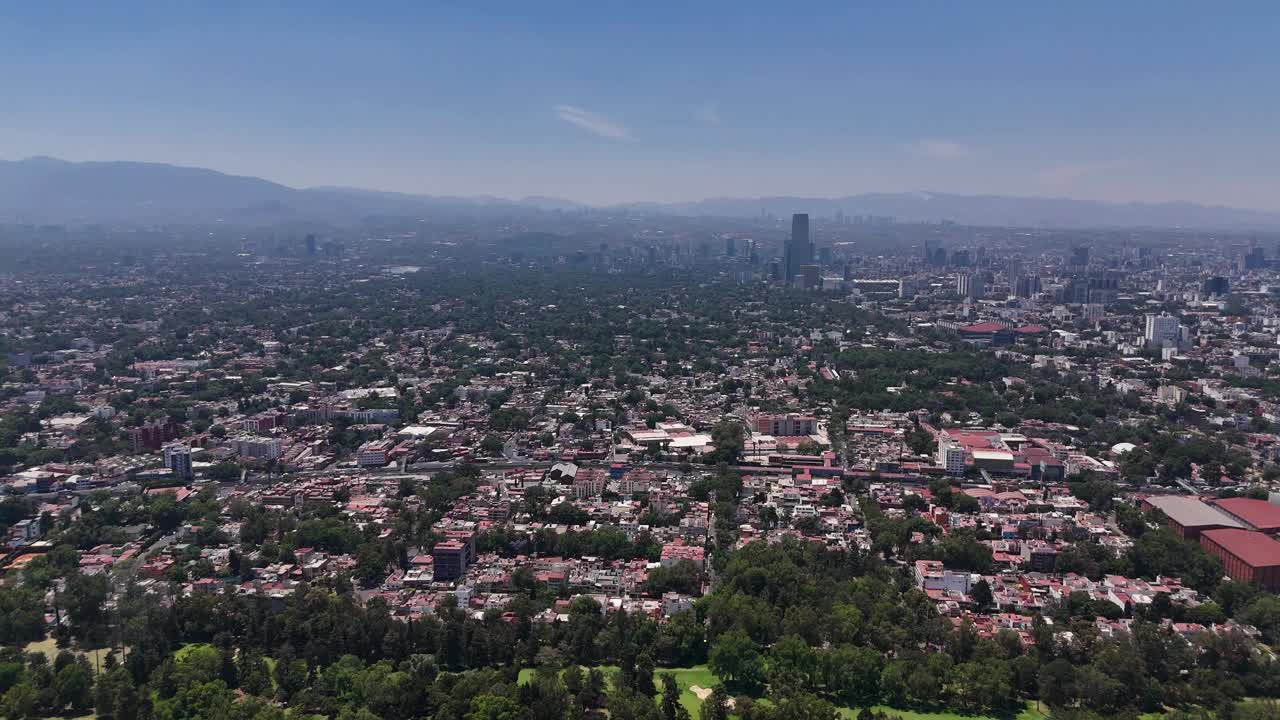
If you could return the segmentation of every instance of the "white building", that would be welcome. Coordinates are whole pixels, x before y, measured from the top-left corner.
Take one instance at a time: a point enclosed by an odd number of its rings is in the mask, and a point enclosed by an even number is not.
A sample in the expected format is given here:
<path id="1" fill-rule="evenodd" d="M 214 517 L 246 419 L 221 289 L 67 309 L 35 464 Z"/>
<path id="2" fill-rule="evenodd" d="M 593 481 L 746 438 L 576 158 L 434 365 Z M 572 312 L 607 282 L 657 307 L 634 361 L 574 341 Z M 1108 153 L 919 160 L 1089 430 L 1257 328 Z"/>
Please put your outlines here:
<path id="1" fill-rule="evenodd" d="M 164 465 L 181 478 L 189 478 L 193 476 L 192 453 L 190 446 L 175 444 L 163 447 Z"/>
<path id="2" fill-rule="evenodd" d="M 233 449 L 238 456 L 259 459 L 277 459 L 281 457 L 283 449 L 282 441 L 274 438 L 265 438 L 245 435 L 235 438 L 231 441 Z"/>
<path id="3" fill-rule="evenodd" d="M 1176 344 L 1179 337 L 1179 323 L 1176 317 L 1165 314 L 1158 315 L 1146 314 L 1145 319 L 1144 340 L 1148 348 L 1160 348 Z"/>
<path id="4" fill-rule="evenodd" d="M 963 447 L 946 440 L 938 442 L 937 455 L 938 465 L 951 475 L 964 475 L 966 455 Z"/>

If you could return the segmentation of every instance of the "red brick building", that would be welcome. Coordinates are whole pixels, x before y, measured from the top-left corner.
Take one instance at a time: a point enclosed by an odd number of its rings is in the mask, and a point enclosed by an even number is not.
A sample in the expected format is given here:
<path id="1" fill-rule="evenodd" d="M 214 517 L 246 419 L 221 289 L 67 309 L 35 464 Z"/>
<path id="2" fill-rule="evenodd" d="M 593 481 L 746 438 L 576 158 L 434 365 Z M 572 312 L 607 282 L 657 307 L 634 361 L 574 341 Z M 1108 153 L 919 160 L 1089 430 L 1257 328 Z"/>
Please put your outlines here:
<path id="1" fill-rule="evenodd" d="M 1225 528 L 1205 530 L 1200 533 L 1200 543 L 1208 553 L 1220 559 L 1226 572 L 1232 579 L 1253 584 L 1269 591 L 1280 591 L 1280 542 L 1263 533 L 1243 529 Z"/>

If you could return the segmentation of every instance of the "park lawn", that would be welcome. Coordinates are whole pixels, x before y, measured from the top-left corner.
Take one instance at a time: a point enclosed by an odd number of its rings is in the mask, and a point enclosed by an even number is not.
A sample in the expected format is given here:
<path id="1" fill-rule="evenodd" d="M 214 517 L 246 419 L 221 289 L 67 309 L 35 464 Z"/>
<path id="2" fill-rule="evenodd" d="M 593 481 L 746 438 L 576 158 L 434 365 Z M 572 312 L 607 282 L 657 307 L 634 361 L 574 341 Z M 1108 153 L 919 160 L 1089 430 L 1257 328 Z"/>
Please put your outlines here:
<path id="1" fill-rule="evenodd" d="M 704 665 L 685 668 L 660 668 L 656 670 L 654 684 L 661 692 L 661 682 L 658 676 L 664 673 L 669 673 L 673 675 L 681 692 L 679 701 L 694 719 L 698 717 L 702 702 L 690 689 L 694 685 L 709 689 L 719 683 L 719 679 Z M 519 671 L 518 684 L 525 684 L 531 681 L 535 673 L 534 668 L 524 668 Z M 606 682 L 610 682 L 618 670 L 618 666 L 600 666 L 599 669 L 604 673 Z"/>
<path id="2" fill-rule="evenodd" d="M 693 719 L 699 717 L 702 702 L 690 689 L 694 685 L 709 689 L 720 683 L 719 678 L 703 664 L 689 668 L 659 669 L 655 675 L 655 685 L 661 692 L 661 683 L 656 676 L 665 672 L 674 675 L 680 691 L 680 703 L 690 714 Z"/>
<path id="3" fill-rule="evenodd" d="M 892 707 L 880 705 L 871 709 L 900 717 L 904 720 L 997 720 L 988 716 L 963 715 L 951 712 L 933 712 L 897 709 Z M 1047 716 L 1040 710 L 1034 702 L 1028 702 L 1023 710 L 1014 716 L 1013 720 L 1046 720 Z M 855 708 L 839 707 L 837 709 L 842 718 L 855 719 L 860 709 Z"/>
<path id="4" fill-rule="evenodd" d="M 693 719 L 699 717 L 702 701 L 692 692 L 691 687 L 696 686 L 709 689 L 720 683 L 719 679 L 705 664 L 686 668 L 658 668 L 655 672 L 655 686 L 661 692 L 661 680 L 657 677 L 666 672 L 673 675 L 681 692 L 679 701 Z M 976 715 L 966 715 L 950 712 L 929 712 L 900 709 L 881 705 L 871 708 L 908 720 L 1002 720 L 994 717 Z M 1011 719 L 1003 720 L 1046 720 L 1047 715 L 1038 708 L 1036 702 L 1028 702 L 1023 710 Z M 860 708 L 836 707 L 840 716 L 849 720 L 855 720 Z M 531 667 L 519 671 L 518 681 L 521 685 L 530 682 L 535 672 Z M 608 682 L 617 671 L 617 666 L 601 666 Z M 1162 714 L 1154 713 L 1141 716 L 1140 720 L 1161 720 Z"/>
<path id="5" fill-rule="evenodd" d="M 28 643 L 24 649 L 24 653 L 43 653 L 51 664 L 61 650 L 57 647 L 55 639 L 51 636 L 41 640 Z M 105 663 L 107 655 L 115 653 L 117 661 L 123 662 L 124 658 L 123 650 L 112 651 L 107 649 L 96 650 L 96 660 L 100 663 Z M 95 664 L 95 650 L 84 651 L 78 648 L 66 648 L 76 655 L 84 655 L 88 660 L 92 669 Z"/>

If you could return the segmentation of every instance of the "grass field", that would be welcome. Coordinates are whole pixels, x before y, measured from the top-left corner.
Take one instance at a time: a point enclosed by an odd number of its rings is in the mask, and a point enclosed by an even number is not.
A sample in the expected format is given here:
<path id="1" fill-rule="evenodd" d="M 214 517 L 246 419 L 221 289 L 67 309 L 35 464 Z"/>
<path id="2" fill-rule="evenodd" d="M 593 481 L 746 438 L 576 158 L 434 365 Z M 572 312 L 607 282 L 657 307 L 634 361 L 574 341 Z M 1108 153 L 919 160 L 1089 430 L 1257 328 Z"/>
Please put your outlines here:
<path id="1" fill-rule="evenodd" d="M 710 689 L 720 682 L 718 677 L 704 665 L 685 668 L 661 668 L 654 674 L 672 673 L 681 691 L 680 702 L 693 719 L 698 717 L 702 703 L 690 689 L 694 686 Z M 948 712 L 927 712 L 894 708 L 886 706 L 876 706 L 871 709 L 900 717 L 904 720 L 1003 720 L 986 716 L 971 716 Z M 1035 703 L 1029 704 L 1011 720 L 1046 720 L 1046 715 L 1037 708 Z M 856 708 L 840 707 L 838 711 L 843 719 L 855 720 L 860 709 Z M 522 684 L 530 681 L 535 672 L 532 668 L 521 669 L 517 681 Z M 608 682 L 617 671 L 617 666 L 604 666 L 600 668 L 604 673 Z M 655 676 L 655 686 L 661 689 L 661 682 Z M 1156 720 L 1145 716 L 1142 720 Z"/>
<path id="2" fill-rule="evenodd" d="M 677 684 L 681 691 L 680 702 L 690 713 L 692 718 L 697 718 L 702 703 L 690 689 L 694 685 L 709 689 L 719 682 L 718 678 L 704 665 L 686 668 L 659 669 L 655 674 L 655 686 L 661 689 L 661 683 L 656 676 L 665 673 L 669 673 L 675 676 Z M 518 682 L 522 684 L 530 682 L 536 671 L 530 667 L 521 670 L 518 676 Z M 618 670 L 618 666 L 602 666 L 598 668 L 604 673 L 606 682 L 611 682 L 613 676 Z"/>
<path id="3" fill-rule="evenodd" d="M 28 643 L 24 649 L 25 653 L 34 653 L 38 652 L 44 654 L 48 661 L 52 662 L 61 650 L 57 646 L 55 641 L 51 636 L 42 640 Z M 114 652 L 118 661 L 124 661 L 123 652 L 118 650 L 112 651 L 105 649 L 84 651 L 74 647 L 68 649 L 75 654 L 86 656 L 90 663 L 90 667 L 94 667 L 95 659 L 99 663 L 105 663 L 108 655 Z"/>
<path id="4" fill-rule="evenodd" d="M 986 716 L 971 716 L 948 712 L 927 712 L 894 708 L 886 706 L 876 706 L 871 709 L 900 717 L 904 720 L 997 720 Z M 1045 720 L 1046 715 L 1036 708 L 1035 703 L 1028 703 L 1025 709 L 1015 716 L 1013 720 Z M 842 707 L 837 709 L 842 717 L 852 719 L 856 717 L 860 709 Z"/>

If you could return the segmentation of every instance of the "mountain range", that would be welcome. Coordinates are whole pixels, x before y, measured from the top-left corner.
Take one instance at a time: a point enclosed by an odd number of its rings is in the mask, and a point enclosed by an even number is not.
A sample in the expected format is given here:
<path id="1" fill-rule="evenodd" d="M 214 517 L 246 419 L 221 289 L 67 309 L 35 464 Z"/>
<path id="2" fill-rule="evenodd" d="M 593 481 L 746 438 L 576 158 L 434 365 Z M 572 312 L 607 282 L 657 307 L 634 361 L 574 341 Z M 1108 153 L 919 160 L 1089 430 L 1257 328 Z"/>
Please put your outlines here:
<path id="1" fill-rule="evenodd" d="M 344 224 L 375 216 L 403 216 L 575 211 L 589 206 L 553 197 L 529 197 L 518 200 L 489 197 L 428 196 L 340 187 L 294 188 L 259 178 L 231 175 L 207 169 L 141 162 L 71 162 L 42 156 L 16 161 L 0 161 L 0 222 L 54 224 L 126 223 L 147 224 L 195 224 L 213 222 L 254 225 L 304 220 Z M 914 192 L 861 194 L 835 198 L 770 197 L 754 198 L 721 198 L 679 203 L 632 203 L 605 209 L 666 215 L 728 217 L 755 217 L 767 212 L 779 216 L 805 211 L 816 217 L 874 215 L 909 222 L 953 221 L 959 224 L 1056 228 L 1109 227 L 1153 227 L 1240 230 L 1280 229 L 1280 213 L 1178 202 L 1160 203 L 1112 203 L 1068 199 Z"/>

